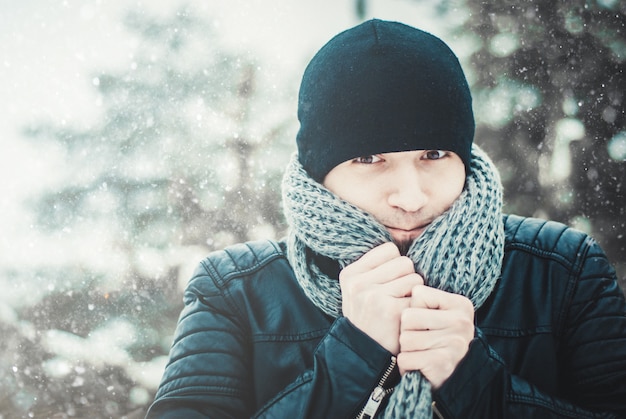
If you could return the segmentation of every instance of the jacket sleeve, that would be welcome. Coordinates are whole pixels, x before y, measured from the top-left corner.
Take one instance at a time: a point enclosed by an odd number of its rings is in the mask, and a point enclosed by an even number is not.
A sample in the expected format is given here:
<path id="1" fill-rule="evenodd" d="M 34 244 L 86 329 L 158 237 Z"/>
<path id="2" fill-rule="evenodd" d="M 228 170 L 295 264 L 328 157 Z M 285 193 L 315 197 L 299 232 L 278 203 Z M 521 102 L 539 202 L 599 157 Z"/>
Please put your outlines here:
<path id="1" fill-rule="evenodd" d="M 287 417 L 291 418 L 318 417 L 352 417 L 360 410 L 391 360 L 392 355 L 344 318 L 337 319 L 319 343 L 309 364 L 312 368 L 305 371 L 271 400 L 267 402 L 257 402 L 254 392 L 254 382 L 262 382 L 264 377 L 254 377 L 253 350 L 248 319 L 240 314 L 246 312 L 233 308 L 243 306 L 229 291 L 216 285 L 202 266 L 191 281 L 185 293 L 185 305 L 179 320 L 170 352 L 170 357 L 154 402 L 148 411 L 147 418 L 236 418 L 255 417 L 264 418 Z"/>
<path id="2" fill-rule="evenodd" d="M 563 309 L 563 326 L 558 357 L 562 371 L 560 394 L 545 394 L 535 385 L 518 376 L 509 373 L 505 364 L 489 345 L 479 329 L 466 356 L 451 377 L 434 395 L 437 406 L 443 417 L 450 418 L 473 417 L 490 418 L 515 417 L 550 418 L 617 418 L 626 417 L 626 304 L 623 293 L 617 283 L 614 271 L 603 252 L 596 243 L 589 239 L 588 252 L 572 282 L 574 288 L 569 302 Z"/>

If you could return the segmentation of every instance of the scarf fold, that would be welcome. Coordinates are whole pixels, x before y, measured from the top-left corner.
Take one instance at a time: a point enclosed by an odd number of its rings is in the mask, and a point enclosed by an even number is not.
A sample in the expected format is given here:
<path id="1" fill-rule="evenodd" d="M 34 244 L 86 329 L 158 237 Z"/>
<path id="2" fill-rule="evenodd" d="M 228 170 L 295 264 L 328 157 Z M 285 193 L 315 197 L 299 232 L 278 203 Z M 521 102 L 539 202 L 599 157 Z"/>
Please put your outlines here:
<path id="1" fill-rule="evenodd" d="M 477 310 L 492 292 L 500 273 L 504 249 L 504 230 L 502 218 L 502 188 L 497 169 L 485 153 L 474 144 L 472 150 L 471 170 L 462 193 L 449 209 L 433 221 L 408 249 L 407 256 L 414 262 L 415 270 L 425 279 L 426 285 L 466 296 Z M 385 227 L 370 215 L 340 198 L 309 177 L 294 154 L 284 174 L 282 188 L 284 212 L 289 226 L 287 256 L 300 285 L 309 299 L 325 313 L 335 318 L 341 316 L 341 292 L 338 279 L 326 276 L 314 261 L 313 252 L 337 261 L 342 268 L 355 261 L 371 249 L 393 239 Z M 432 418 L 432 401 L 430 384 L 417 370 L 404 375 L 392 394 L 383 416 L 391 418 L 409 417 Z"/>

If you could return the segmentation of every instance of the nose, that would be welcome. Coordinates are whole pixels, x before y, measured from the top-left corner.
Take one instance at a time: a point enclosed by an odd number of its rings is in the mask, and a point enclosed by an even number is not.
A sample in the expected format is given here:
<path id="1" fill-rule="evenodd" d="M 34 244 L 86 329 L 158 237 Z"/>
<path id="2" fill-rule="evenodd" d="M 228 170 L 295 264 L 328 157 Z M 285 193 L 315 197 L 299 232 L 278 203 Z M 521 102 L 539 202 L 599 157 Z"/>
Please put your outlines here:
<path id="1" fill-rule="evenodd" d="M 398 170 L 393 179 L 390 179 L 390 192 L 387 199 L 389 205 L 393 207 L 401 209 L 407 212 L 416 212 L 423 208 L 428 203 L 428 196 L 425 189 L 425 186 L 416 167 L 412 166 Z"/>

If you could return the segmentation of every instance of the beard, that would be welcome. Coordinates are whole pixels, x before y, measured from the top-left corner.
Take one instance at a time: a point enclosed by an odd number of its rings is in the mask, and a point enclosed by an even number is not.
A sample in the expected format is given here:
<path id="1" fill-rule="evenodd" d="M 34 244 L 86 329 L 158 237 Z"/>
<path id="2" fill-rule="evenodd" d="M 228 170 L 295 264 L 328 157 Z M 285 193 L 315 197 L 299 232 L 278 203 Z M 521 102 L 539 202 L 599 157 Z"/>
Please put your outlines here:
<path id="1" fill-rule="evenodd" d="M 399 251 L 402 256 L 406 256 L 408 252 L 408 251 L 412 244 L 414 240 L 404 240 L 402 241 L 394 241 L 394 244 L 398 247 Z"/>

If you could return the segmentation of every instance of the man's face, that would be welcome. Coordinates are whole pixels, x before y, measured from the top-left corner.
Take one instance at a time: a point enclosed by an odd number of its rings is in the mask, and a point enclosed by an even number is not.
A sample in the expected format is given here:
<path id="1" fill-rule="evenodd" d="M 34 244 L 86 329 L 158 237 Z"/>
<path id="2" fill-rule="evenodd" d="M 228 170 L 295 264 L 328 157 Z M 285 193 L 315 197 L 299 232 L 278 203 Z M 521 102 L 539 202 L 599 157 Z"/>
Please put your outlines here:
<path id="1" fill-rule="evenodd" d="M 465 167 L 459 156 L 454 153 L 440 150 L 418 150 L 405 152 L 385 153 L 361 157 L 344 162 L 333 168 L 325 177 L 323 185 L 342 199 L 356 206 L 370 214 L 385 226 L 400 249 L 405 252 L 411 244 L 433 220 L 447 210 L 462 192 L 465 181 Z"/>

